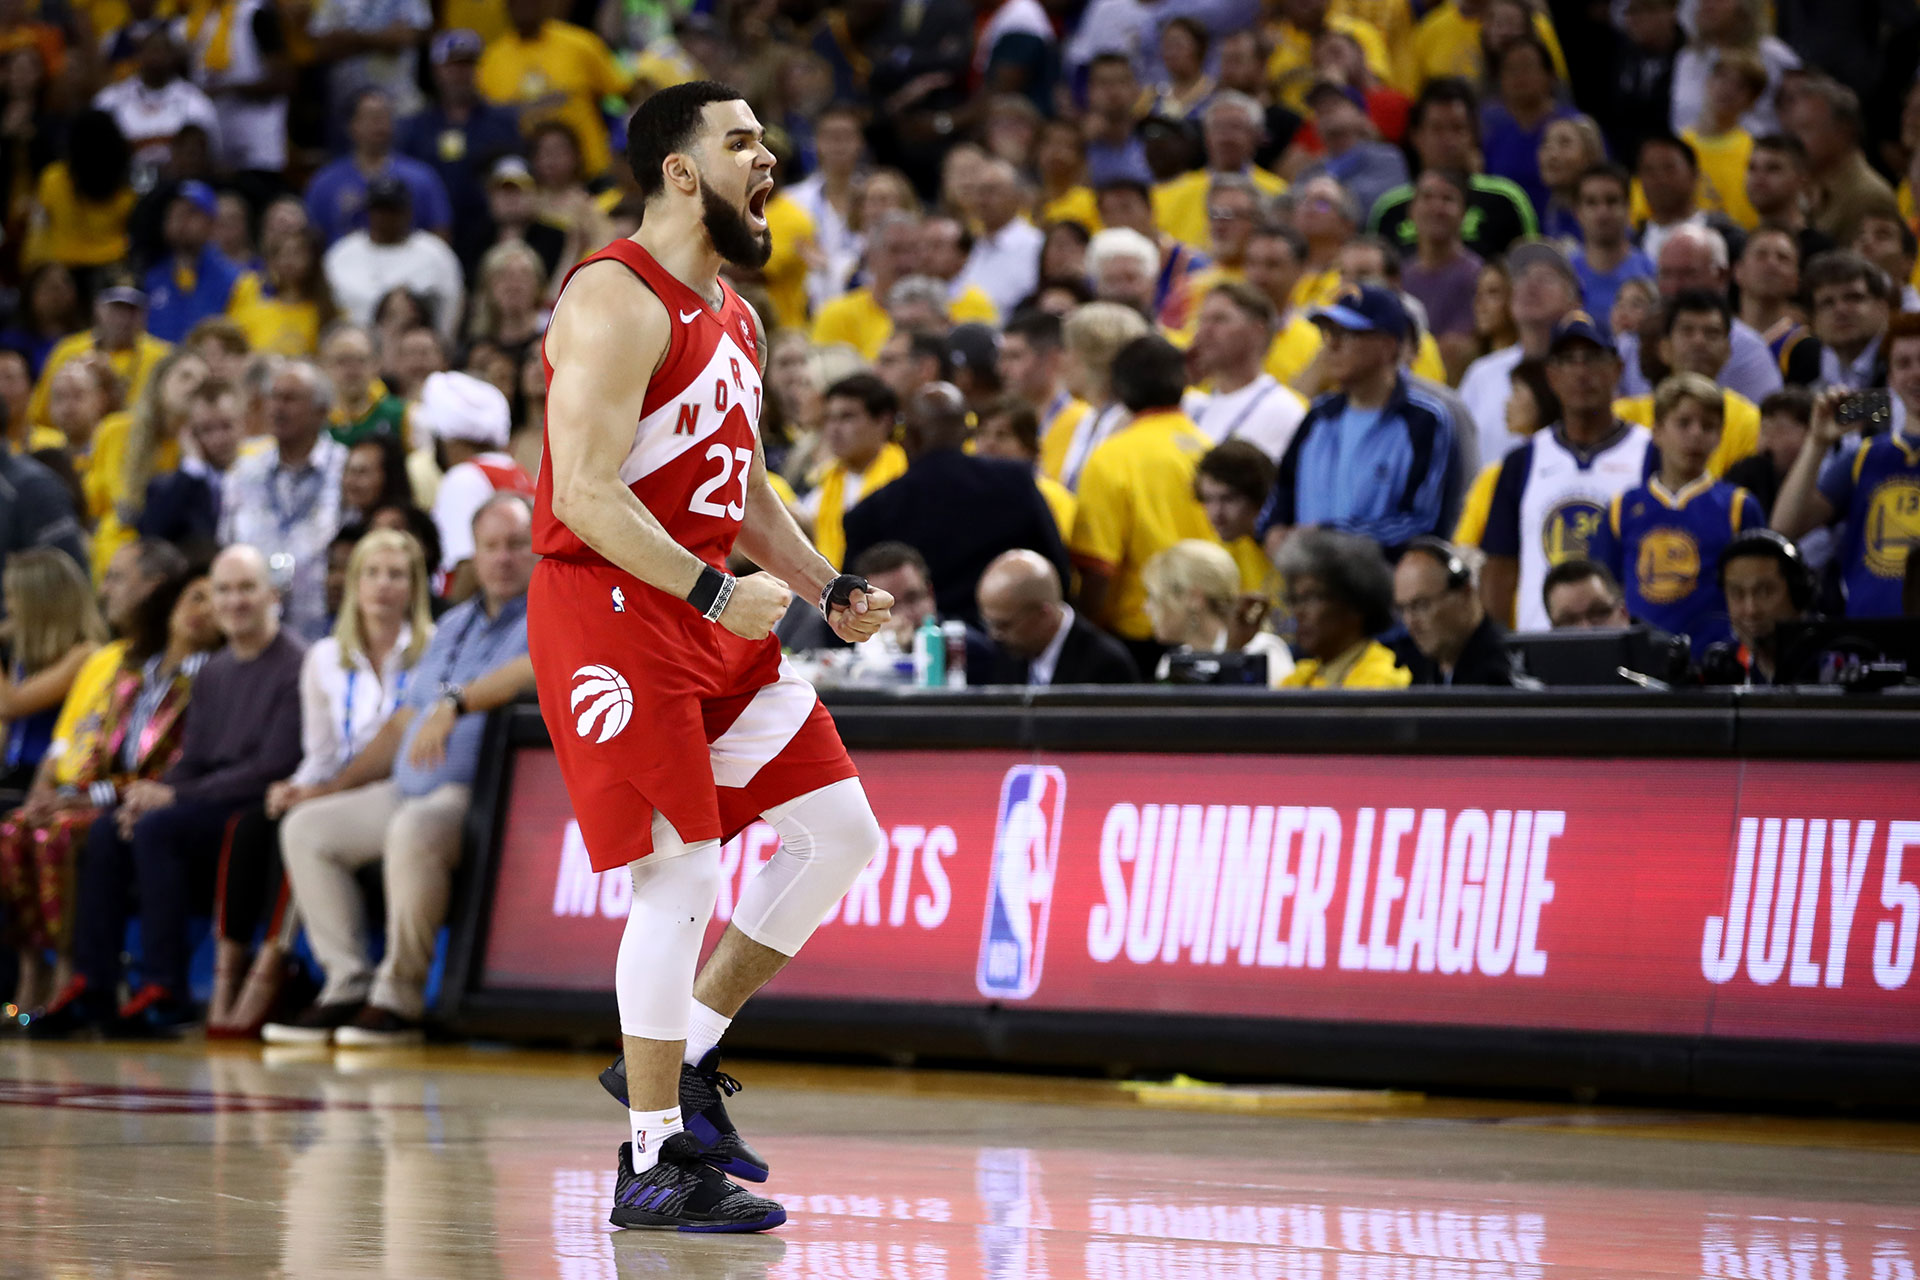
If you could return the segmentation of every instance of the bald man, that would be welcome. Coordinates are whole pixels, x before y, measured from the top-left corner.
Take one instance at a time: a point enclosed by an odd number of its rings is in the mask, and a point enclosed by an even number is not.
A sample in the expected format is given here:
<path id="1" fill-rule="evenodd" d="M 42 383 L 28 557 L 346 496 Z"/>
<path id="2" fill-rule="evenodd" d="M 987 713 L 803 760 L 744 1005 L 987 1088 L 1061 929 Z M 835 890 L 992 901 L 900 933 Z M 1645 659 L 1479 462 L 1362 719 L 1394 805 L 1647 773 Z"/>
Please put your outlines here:
<path id="1" fill-rule="evenodd" d="M 269 784 L 290 775 L 301 761 L 300 671 L 305 647 L 280 625 L 280 603 L 262 553 L 241 544 L 221 552 L 211 571 L 212 608 L 227 645 L 215 654 L 194 654 L 180 669 L 194 680 L 180 760 L 159 780 L 136 781 L 95 797 L 107 811 L 90 829 L 78 866 L 75 955 L 79 975 L 29 1027 L 32 1034 L 56 1038 L 93 1027 L 132 1037 L 172 1033 L 195 1017 L 187 982 L 190 916 L 209 914 L 214 870 L 228 823 L 237 814 L 260 803 Z M 116 1001 L 132 886 L 142 925 L 141 984 L 124 1006 Z"/>
<path id="2" fill-rule="evenodd" d="M 963 449 L 969 430 L 967 404 L 961 392 L 949 382 L 934 382 L 915 393 L 906 404 L 901 444 L 909 462 L 905 474 L 862 500 L 845 517 L 847 544 L 845 563 L 853 563 L 867 547 L 894 540 L 916 549 L 928 564 L 940 617 L 976 622 L 975 588 L 990 562 L 1007 551 L 1023 548 L 1036 553 L 1065 580 L 1069 566 L 1062 536 L 1027 464 L 1012 460 L 967 455 Z"/>
<path id="3" fill-rule="evenodd" d="M 998 557 L 980 578 L 977 595 L 980 623 L 996 646 L 988 683 L 1038 686 L 1136 683 L 1141 676 L 1126 647 L 1079 616 L 1064 601 L 1061 575 L 1046 559 L 1028 550 L 1015 550 Z"/>

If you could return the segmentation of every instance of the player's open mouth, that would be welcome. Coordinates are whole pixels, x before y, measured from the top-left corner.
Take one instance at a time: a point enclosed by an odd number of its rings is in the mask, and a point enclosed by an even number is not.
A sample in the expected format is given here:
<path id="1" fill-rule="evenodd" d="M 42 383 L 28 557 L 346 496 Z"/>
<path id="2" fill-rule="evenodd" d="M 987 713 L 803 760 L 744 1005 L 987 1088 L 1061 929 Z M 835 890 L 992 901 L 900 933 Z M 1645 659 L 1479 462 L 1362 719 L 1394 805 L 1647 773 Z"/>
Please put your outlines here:
<path id="1" fill-rule="evenodd" d="M 766 208 L 773 190 L 773 184 L 769 182 L 758 188 L 750 194 L 747 200 L 746 211 L 749 221 L 757 228 L 767 227 Z"/>

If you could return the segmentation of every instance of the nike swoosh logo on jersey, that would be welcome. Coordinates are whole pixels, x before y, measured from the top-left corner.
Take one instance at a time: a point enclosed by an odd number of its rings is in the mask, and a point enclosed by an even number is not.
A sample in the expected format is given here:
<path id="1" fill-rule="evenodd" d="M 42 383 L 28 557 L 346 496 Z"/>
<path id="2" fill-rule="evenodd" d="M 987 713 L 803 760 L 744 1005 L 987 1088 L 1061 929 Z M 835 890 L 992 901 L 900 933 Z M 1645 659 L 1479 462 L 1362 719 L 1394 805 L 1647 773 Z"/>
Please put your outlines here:
<path id="1" fill-rule="evenodd" d="M 692 311 L 680 312 L 680 319 L 683 324 L 691 323 L 695 319 L 702 313 L 697 310 Z"/>

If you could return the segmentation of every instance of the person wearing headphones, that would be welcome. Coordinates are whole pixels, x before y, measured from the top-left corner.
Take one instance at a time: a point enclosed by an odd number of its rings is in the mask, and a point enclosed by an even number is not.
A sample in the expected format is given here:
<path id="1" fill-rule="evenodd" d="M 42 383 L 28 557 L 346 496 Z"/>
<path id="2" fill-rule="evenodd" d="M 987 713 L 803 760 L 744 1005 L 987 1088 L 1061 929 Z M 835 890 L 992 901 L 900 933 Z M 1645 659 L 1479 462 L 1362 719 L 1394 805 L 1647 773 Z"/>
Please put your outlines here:
<path id="1" fill-rule="evenodd" d="M 1765 528 L 1747 530 L 1734 537 L 1722 552 L 1718 565 L 1718 578 L 1726 603 L 1734 639 L 1711 646 L 1702 661 L 1702 679 L 1709 685 L 1770 685 L 1779 681 L 1777 631 L 1781 623 L 1808 617 L 1817 590 L 1814 576 L 1795 544 L 1779 533 Z"/>
<path id="2" fill-rule="evenodd" d="M 1424 537 L 1409 541 L 1393 573 L 1394 608 L 1405 625 L 1408 638 L 1395 647 L 1400 663 L 1411 672 L 1413 686 L 1460 686 L 1511 687 L 1516 683 L 1513 661 L 1505 643 L 1505 630 L 1485 612 L 1468 565 L 1452 545 L 1438 538 Z"/>

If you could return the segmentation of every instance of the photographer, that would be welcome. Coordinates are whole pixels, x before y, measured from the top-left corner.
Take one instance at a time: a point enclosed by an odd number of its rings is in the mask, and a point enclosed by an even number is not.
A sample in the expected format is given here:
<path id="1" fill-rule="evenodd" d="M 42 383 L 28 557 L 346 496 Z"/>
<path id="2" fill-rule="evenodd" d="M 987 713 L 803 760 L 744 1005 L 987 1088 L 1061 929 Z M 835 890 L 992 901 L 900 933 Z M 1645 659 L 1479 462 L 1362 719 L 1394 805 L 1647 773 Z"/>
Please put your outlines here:
<path id="1" fill-rule="evenodd" d="M 1856 392 L 1844 387 L 1830 387 L 1815 400 L 1811 430 L 1782 488 L 1772 515 L 1772 527 L 1794 540 L 1838 520 L 1845 523 L 1838 542 L 1836 557 L 1848 618 L 1900 616 L 1909 546 L 1920 537 L 1920 503 L 1914 499 L 1920 483 L 1920 438 L 1913 425 L 1920 410 L 1920 313 L 1900 313 L 1888 323 L 1885 342 L 1889 389 L 1897 400 L 1889 429 L 1874 435 L 1873 392 Z"/>

